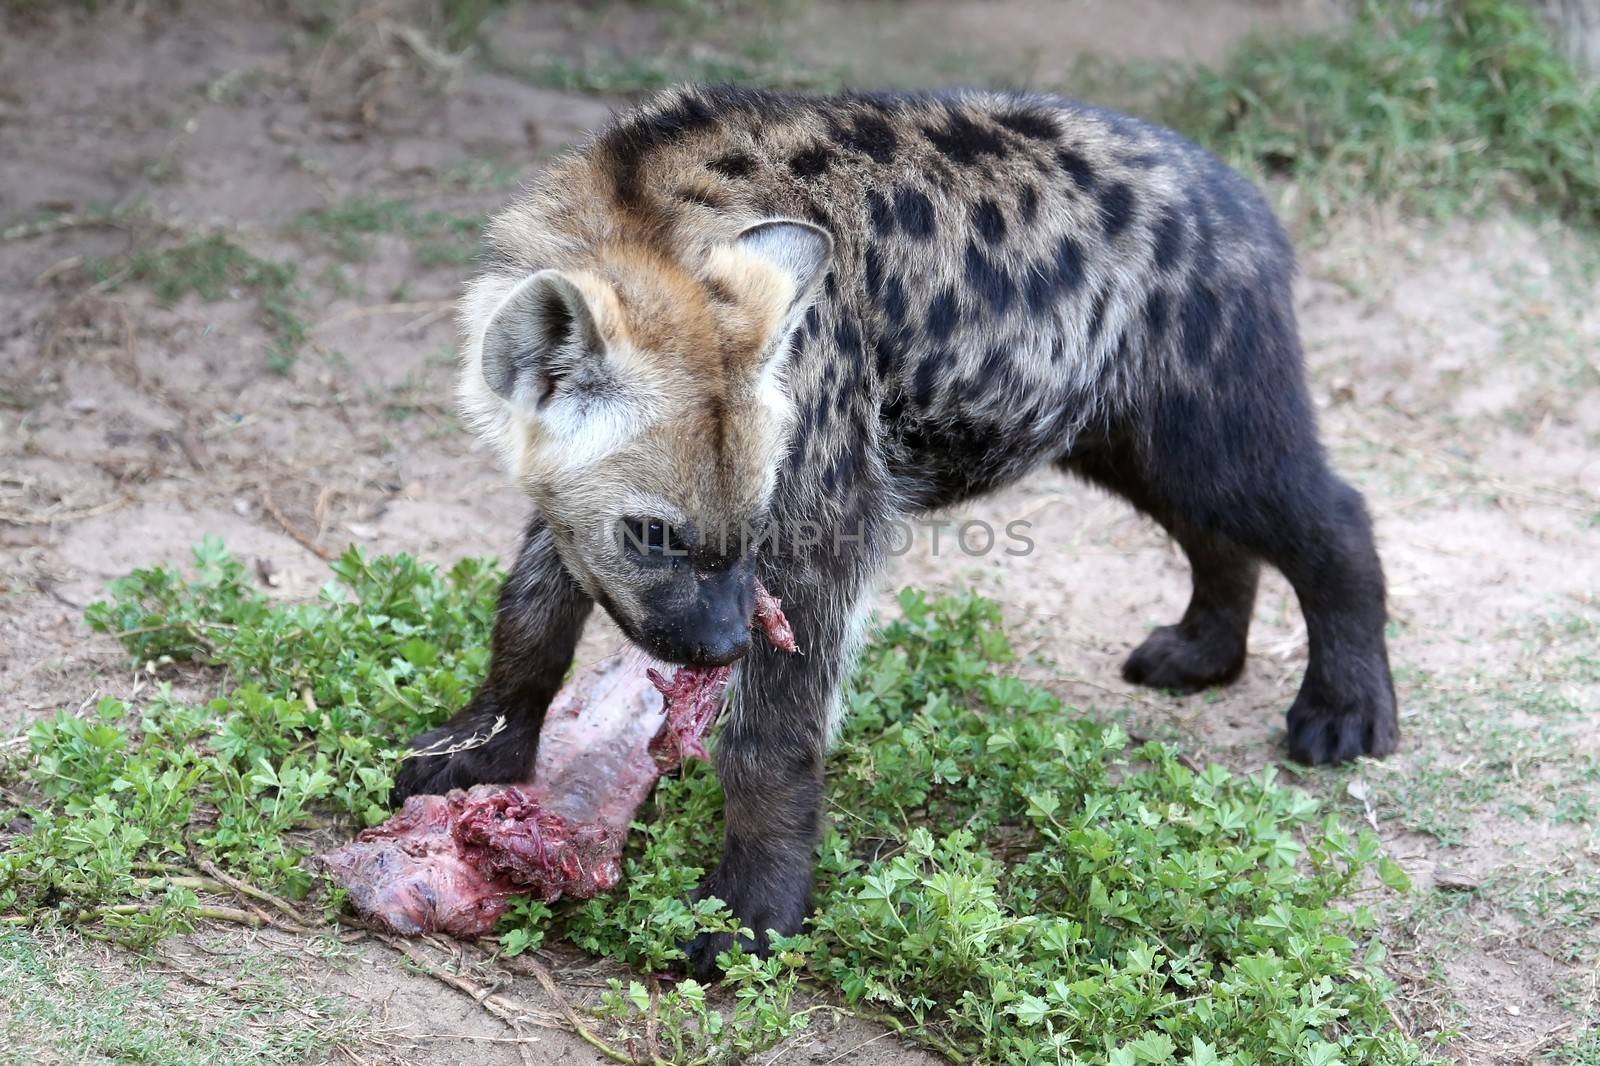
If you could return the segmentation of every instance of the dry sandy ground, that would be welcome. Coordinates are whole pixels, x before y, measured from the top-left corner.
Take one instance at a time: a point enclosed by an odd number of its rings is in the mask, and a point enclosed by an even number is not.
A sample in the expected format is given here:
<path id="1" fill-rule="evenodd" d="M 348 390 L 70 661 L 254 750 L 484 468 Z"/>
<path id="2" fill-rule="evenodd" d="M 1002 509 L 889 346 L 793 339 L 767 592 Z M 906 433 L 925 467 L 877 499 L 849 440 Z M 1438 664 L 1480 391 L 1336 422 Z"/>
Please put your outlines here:
<path id="1" fill-rule="evenodd" d="M 206 532 L 273 572 L 282 596 L 311 595 L 327 570 L 286 528 L 335 550 L 351 539 L 440 561 L 511 551 L 524 508 L 450 412 L 451 301 L 464 269 L 416 233 L 379 232 L 342 257 L 326 233 L 292 226 L 309 209 L 380 197 L 469 218 L 491 209 L 541 160 L 608 115 L 608 100 L 532 86 L 506 57 L 621 55 L 664 32 L 660 14 L 585 13 L 557 4 L 498 16 L 493 67 L 418 57 L 402 21 L 373 17 L 330 45 L 305 37 L 290 20 L 254 7 L 179 18 L 139 9 L 17 19 L 0 38 L 0 636 L 0 727 L 6 735 L 96 692 L 128 696 L 140 683 L 113 642 L 86 632 L 81 610 L 112 579 L 139 565 L 178 559 Z M 1414 1035 L 1451 1030 L 1443 1050 L 1460 1063 L 1525 1062 L 1578 1039 L 1600 1014 L 1595 979 L 1600 917 L 1600 317 L 1594 298 L 1595 256 L 1558 227 L 1498 218 L 1423 226 L 1374 214 L 1307 237 L 1299 305 L 1326 436 L 1339 468 L 1369 496 L 1393 593 L 1393 655 L 1407 739 L 1388 762 L 1305 775 L 1304 785 L 1377 828 L 1419 890 L 1386 910 L 1400 1024 Z M 1152 625 L 1175 620 L 1187 596 L 1186 565 L 1158 531 L 1117 502 L 1056 475 L 1041 475 L 956 517 L 1031 521 L 1038 551 L 1021 560 L 914 551 L 884 583 L 968 584 L 1003 601 L 1031 675 L 1083 707 L 1237 768 L 1256 769 L 1281 758 L 1282 718 L 1305 662 L 1304 628 L 1286 585 L 1274 575 L 1263 585 L 1246 676 L 1225 692 L 1179 700 L 1124 686 L 1116 666 Z M 529 976 L 426 949 L 534 1009 L 527 1042 L 478 1005 L 376 943 L 211 932 L 169 941 L 153 962 L 173 1005 L 239 1000 L 243 973 L 285 972 L 299 989 L 328 996 L 350 1023 L 330 1036 L 358 1063 L 582 1063 L 596 1056 L 555 1024 L 554 1005 Z M 879 60 L 887 78 L 935 80 L 974 70 L 1040 69 L 1091 44 L 1114 55 L 1212 55 L 1245 30 L 1320 23 L 1324 4 L 1216 4 L 1201 16 L 1174 2 L 1076 5 L 1078 18 L 1039 20 L 1040 3 L 998 2 L 887 5 L 885 23 L 838 54 L 822 46 L 844 7 L 810 4 L 784 30 L 801 62 Z M 161 305 L 143 285 L 115 283 L 129 252 L 223 229 L 263 258 L 297 262 L 311 338 L 286 375 L 267 370 L 270 335 L 252 298 Z M 929 1058 L 856 1023 L 820 1026 L 769 1061 L 921 1062 Z M 553 956 L 565 995 L 583 1003 L 605 971 L 569 954 Z M 66 944 L 58 972 L 133 973 L 122 956 Z M 968 40 L 967 52 L 931 63 L 929 38 Z M 108 210 L 126 212 L 116 225 L 70 224 Z M 1174 30 L 1149 41 L 1151 19 Z M 42 1045 L 27 1057 L 66 1059 Z"/>

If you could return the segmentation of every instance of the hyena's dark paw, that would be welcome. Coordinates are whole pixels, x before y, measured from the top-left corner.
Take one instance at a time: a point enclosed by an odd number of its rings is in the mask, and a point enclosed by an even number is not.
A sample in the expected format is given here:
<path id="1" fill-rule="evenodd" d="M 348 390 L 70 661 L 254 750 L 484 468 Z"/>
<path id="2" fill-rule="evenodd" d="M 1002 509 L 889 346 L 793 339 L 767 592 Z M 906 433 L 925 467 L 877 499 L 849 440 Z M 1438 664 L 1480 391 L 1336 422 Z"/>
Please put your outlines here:
<path id="1" fill-rule="evenodd" d="M 1186 633 L 1180 624 L 1158 627 L 1129 657 L 1123 666 L 1122 675 L 1129 682 L 1154 688 L 1187 692 L 1231 682 L 1239 676 L 1245 661 L 1245 648 L 1242 640 L 1218 628 L 1196 634 Z"/>
<path id="2" fill-rule="evenodd" d="M 1296 761 L 1311 765 L 1345 762 L 1363 756 L 1381 757 L 1392 753 L 1398 744 L 1399 732 L 1392 688 L 1386 680 L 1360 686 L 1357 691 L 1338 696 L 1304 687 L 1288 713 L 1287 734 L 1289 753 Z"/>
<path id="3" fill-rule="evenodd" d="M 391 794 L 391 805 L 397 808 L 412 795 L 440 795 L 457 788 L 468 788 L 477 784 L 519 781 L 532 771 L 532 753 L 528 738 L 508 728 L 491 736 L 492 724 L 469 720 L 458 723 L 451 723 L 415 737 L 408 746 L 411 751 L 440 753 L 407 757 L 400 765 Z"/>
<path id="4" fill-rule="evenodd" d="M 724 901 L 738 918 L 742 926 L 756 932 L 754 938 L 740 937 L 740 944 L 747 951 L 765 956 L 769 949 L 769 931 L 782 936 L 798 934 L 809 911 L 809 880 L 786 885 L 766 881 L 756 882 L 726 873 L 720 867 L 691 894 L 694 900 L 714 896 Z M 697 979 L 708 980 L 718 975 L 717 957 L 732 946 L 733 936 L 725 933 L 704 933 L 683 946 L 687 959 L 687 969 Z"/>

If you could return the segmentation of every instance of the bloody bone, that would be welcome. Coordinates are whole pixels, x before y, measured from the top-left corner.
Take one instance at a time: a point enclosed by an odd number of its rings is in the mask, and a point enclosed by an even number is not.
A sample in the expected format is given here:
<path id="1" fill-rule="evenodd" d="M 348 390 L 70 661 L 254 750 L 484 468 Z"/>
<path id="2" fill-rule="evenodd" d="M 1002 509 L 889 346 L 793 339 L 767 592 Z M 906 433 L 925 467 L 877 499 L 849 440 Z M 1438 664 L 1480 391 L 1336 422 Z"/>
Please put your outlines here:
<path id="1" fill-rule="evenodd" d="M 621 877 L 620 856 L 629 822 L 659 777 L 689 758 L 706 758 L 703 736 L 713 721 L 732 672 L 730 667 L 680 667 L 669 680 L 653 669 L 640 673 L 637 655 L 614 655 L 581 671 L 558 693 L 545 715 L 532 781 L 410 797 L 395 816 L 316 860 L 360 912 L 404 936 L 438 931 L 469 938 L 489 932 L 515 894 L 530 894 L 550 903 L 561 897 L 588 898 L 613 888 Z M 775 648 L 795 651 L 794 635 L 777 600 L 757 584 L 756 626 Z"/>

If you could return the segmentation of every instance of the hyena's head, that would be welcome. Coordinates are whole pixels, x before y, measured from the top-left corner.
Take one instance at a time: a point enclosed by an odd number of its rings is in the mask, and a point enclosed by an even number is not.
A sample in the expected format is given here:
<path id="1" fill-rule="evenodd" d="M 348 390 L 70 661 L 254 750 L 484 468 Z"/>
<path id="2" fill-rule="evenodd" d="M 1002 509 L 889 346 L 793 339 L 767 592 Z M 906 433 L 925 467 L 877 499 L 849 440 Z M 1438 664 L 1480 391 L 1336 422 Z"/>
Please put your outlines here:
<path id="1" fill-rule="evenodd" d="M 591 249 L 576 266 L 516 276 L 494 272 L 476 281 L 463 303 L 467 338 L 461 386 L 466 408 L 493 441 L 547 523 L 566 568 L 638 645 L 668 661 L 698 665 L 729 663 L 748 650 L 755 575 L 754 550 L 761 537 L 792 410 L 782 377 L 789 341 L 829 263 L 832 242 L 824 230 L 802 222 L 773 219 L 692 255 L 693 263 L 633 244 Z"/>

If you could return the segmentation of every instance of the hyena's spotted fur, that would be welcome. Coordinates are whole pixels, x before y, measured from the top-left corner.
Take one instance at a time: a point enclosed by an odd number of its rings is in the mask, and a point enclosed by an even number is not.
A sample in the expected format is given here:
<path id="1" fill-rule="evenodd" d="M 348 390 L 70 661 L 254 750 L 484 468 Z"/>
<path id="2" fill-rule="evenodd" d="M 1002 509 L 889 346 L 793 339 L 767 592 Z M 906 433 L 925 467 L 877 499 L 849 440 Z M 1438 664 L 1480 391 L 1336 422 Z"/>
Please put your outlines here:
<path id="1" fill-rule="evenodd" d="M 1283 569 L 1302 600 L 1311 647 L 1307 678 L 1289 714 L 1290 753 L 1313 764 L 1391 751 L 1397 736 L 1385 646 L 1383 581 L 1361 498 L 1326 469 L 1305 388 L 1291 301 L 1292 252 L 1265 203 L 1248 182 L 1184 139 L 1138 120 L 1054 98 L 996 93 L 805 98 L 726 88 L 692 88 L 661 94 L 558 164 L 490 227 L 486 267 L 465 301 L 464 397 L 486 432 L 500 443 L 539 511 L 504 595 L 489 682 L 445 735 L 462 735 L 504 715 L 514 724 L 486 746 L 407 765 L 400 793 L 518 775 L 591 602 L 598 600 L 637 638 L 651 594 L 630 579 L 626 560 L 586 551 L 573 530 L 652 499 L 688 525 L 751 522 L 781 531 L 776 549 L 751 560 L 705 554 L 702 577 L 754 566 L 786 604 L 806 654 L 791 658 L 757 647 L 744 662 L 717 758 L 727 800 L 725 857 L 706 883 L 752 928 L 793 932 L 804 917 L 818 823 L 825 740 L 861 607 L 891 519 L 960 501 L 1053 461 L 1123 495 L 1173 533 L 1193 563 L 1194 595 L 1181 622 L 1155 631 L 1124 667 L 1130 680 L 1182 690 L 1231 680 L 1241 670 L 1259 559 Z M 496 374 L 551 364 L 543 395 L 572 398 L 541 407 Z M 781 532 L 805 521 L 823 525 L 822 547 L 785 549 Z M 551 269 L 561 277 L 541 298 L 522 312 L 518 286 Z M 542 341 L 551 320 L 570 328 L 566 300 L 588 310 L 583 326 Z M 800 220 L 768 239 L 750 228 L 772 219 Z M 594 365 L 560 345 L 605 349 Z M 702 968 L 720 944 L 695 945 Z"/>

